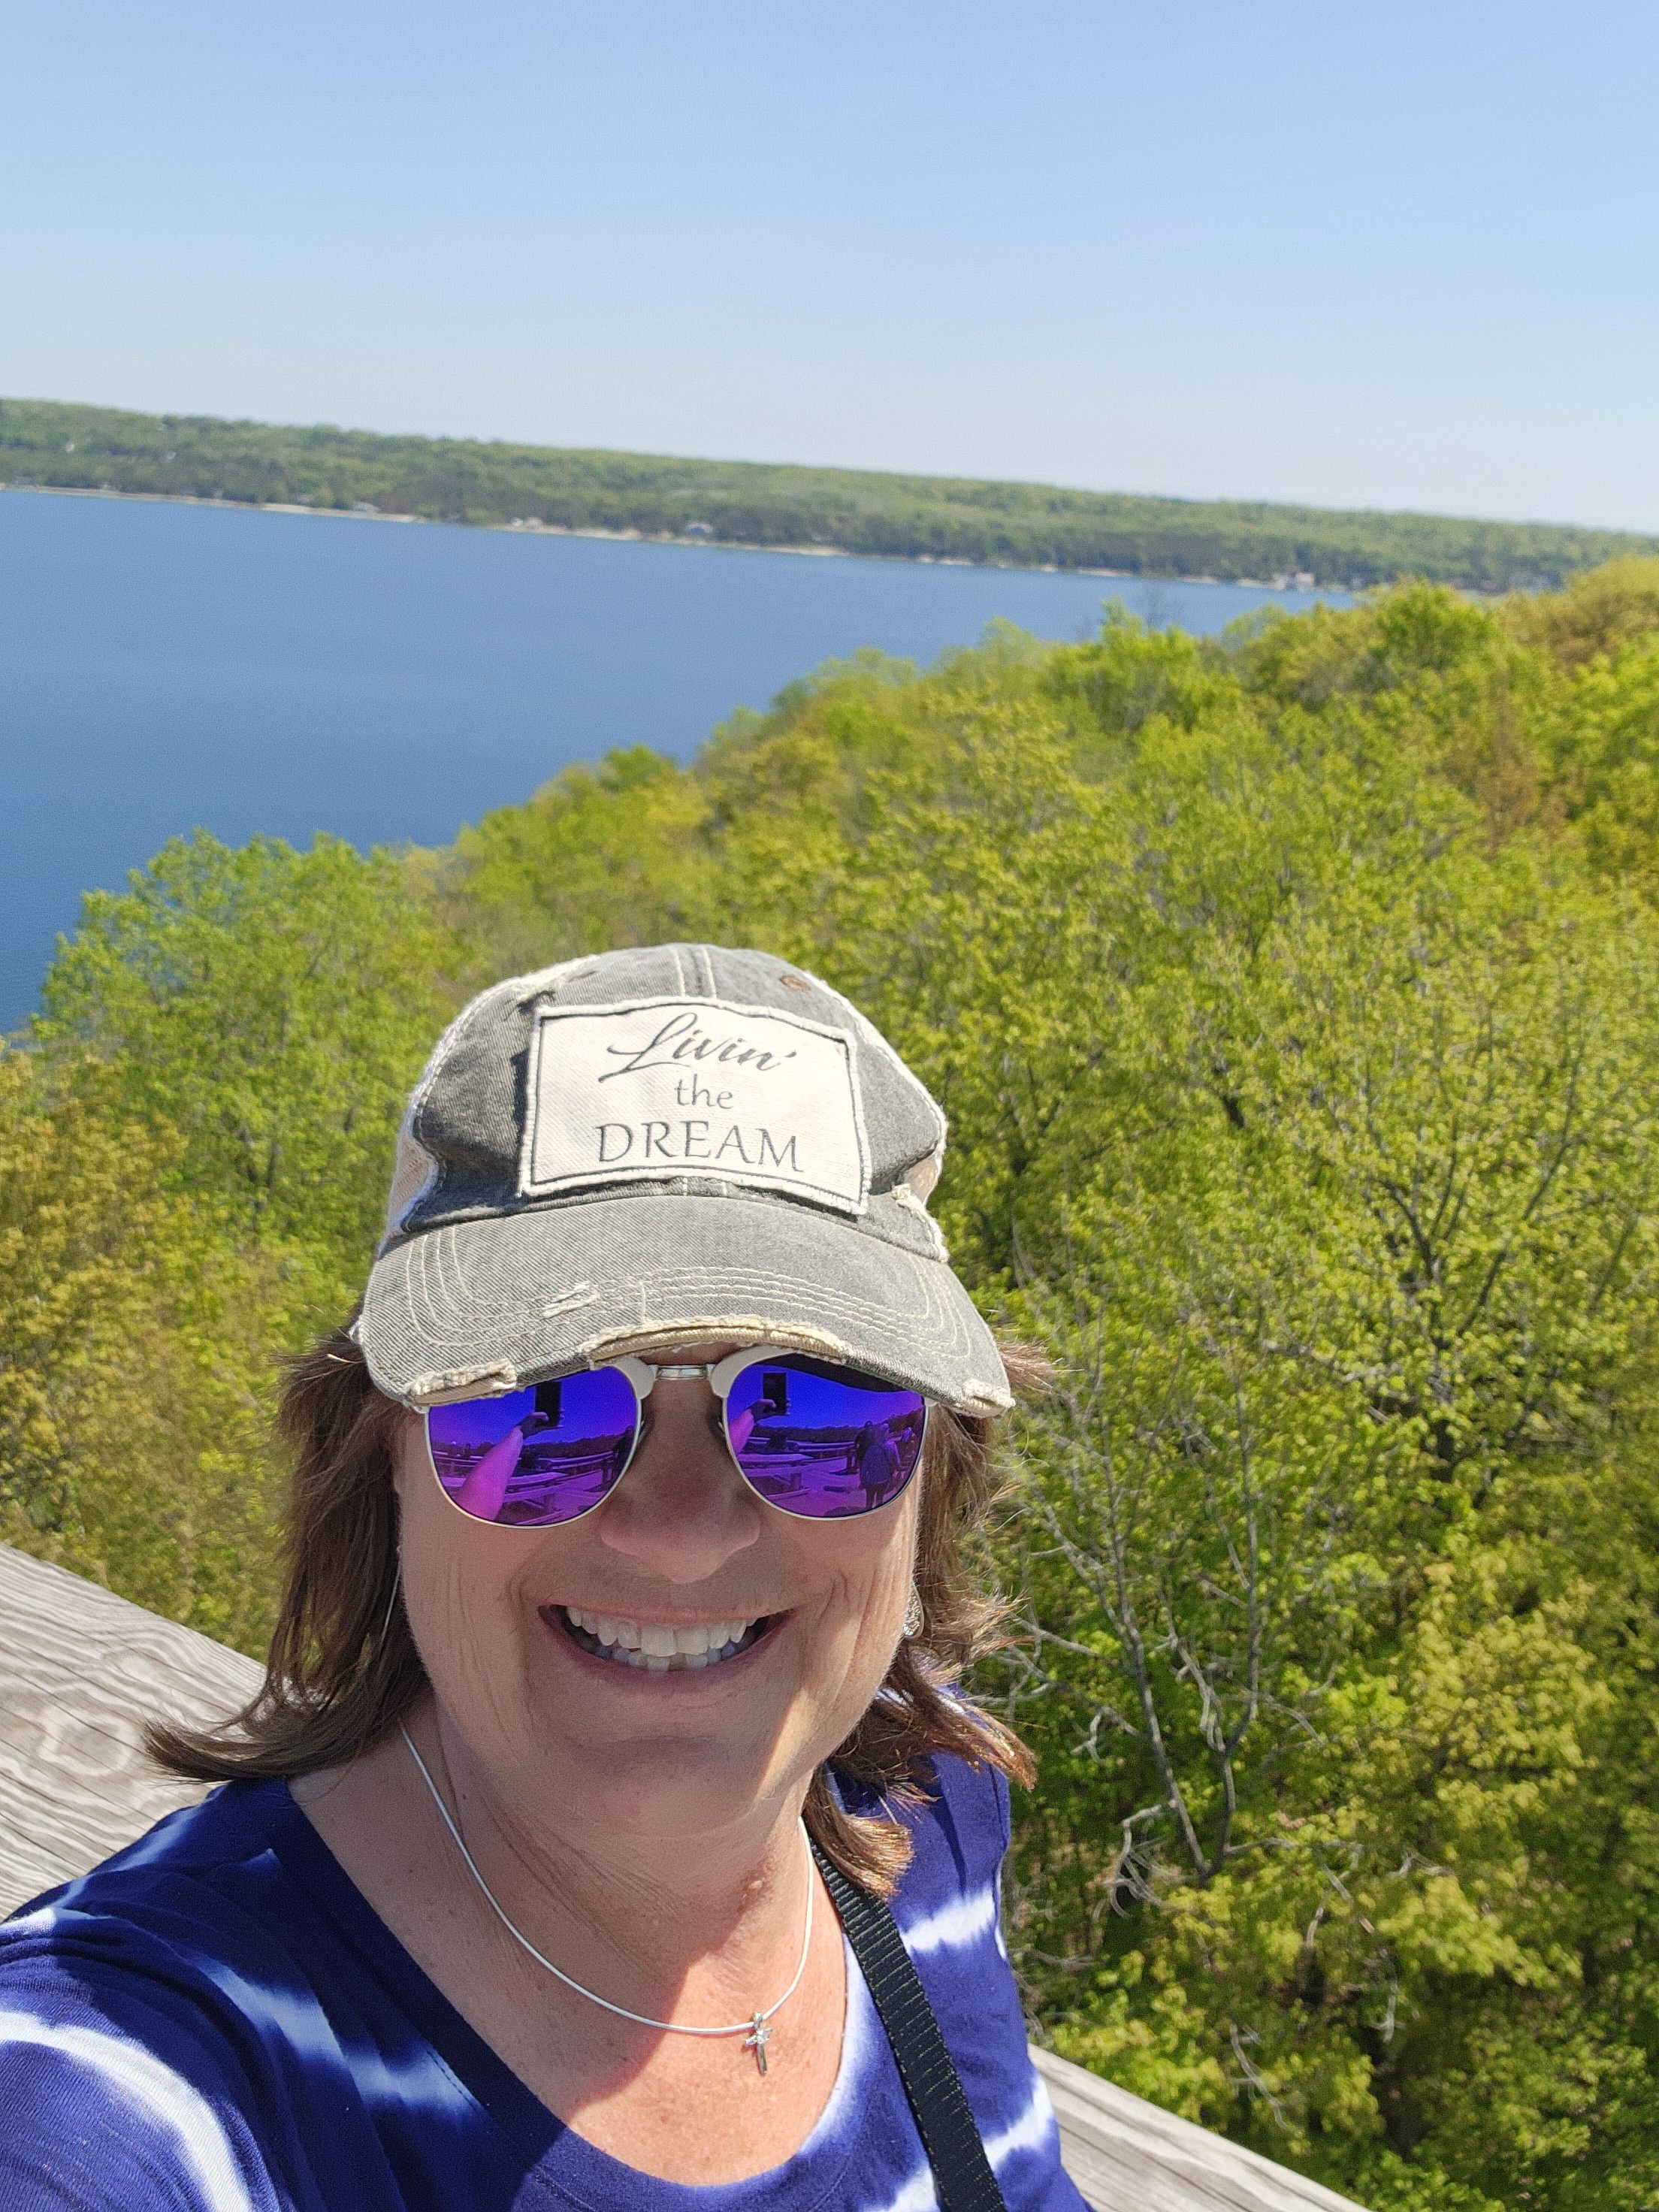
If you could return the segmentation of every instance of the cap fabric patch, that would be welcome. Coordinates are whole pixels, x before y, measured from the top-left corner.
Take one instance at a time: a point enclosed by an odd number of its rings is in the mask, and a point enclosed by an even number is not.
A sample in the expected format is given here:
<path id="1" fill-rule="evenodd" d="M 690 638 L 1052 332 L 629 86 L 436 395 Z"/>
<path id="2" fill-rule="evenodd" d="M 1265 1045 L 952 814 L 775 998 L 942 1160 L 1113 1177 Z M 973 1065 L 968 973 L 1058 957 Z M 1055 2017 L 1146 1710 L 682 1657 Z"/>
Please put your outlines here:
<path id="1" fill-rule="evenodd" d="M 600 1010 L 539 1008 L 532 1040 L 529 1105 L 519 1186 L 524 1197 L 620 1182 L 697 1175 L 787 1193 L 856 1215 L 866 1211 L 869 1182 L 868 1151 L 859 1103 L 853 1034 L 771 1011 L 707 999 L 664 998 Z"/>

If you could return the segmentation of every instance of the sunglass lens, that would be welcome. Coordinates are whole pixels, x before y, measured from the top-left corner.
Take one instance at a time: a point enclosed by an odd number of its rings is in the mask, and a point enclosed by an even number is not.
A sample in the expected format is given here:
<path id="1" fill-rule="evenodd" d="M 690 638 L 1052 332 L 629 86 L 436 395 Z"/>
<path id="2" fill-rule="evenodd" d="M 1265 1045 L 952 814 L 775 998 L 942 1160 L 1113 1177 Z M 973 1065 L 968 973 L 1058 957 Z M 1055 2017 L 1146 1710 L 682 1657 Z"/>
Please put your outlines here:
<path id="1" fill-rule="evenodd" d="M 629 1379 L 615 1367 L 575 1373 L 529 1389 L 429 1408 L 426 1419 L 430 1454 L 440 1483 L 455 1505 L 478 1520 L 504 1525 L 536 1528 L 572 1520 L 597 1505 L 620 1479 L 633 1448 L 638 1421 L 637 1401 Z"/>
<path id="2" fill-rule="evenodd" d="M 814 1518 L 844 1517 L 869 1512 L 895 1498 L 912 1477 L 919 1459 L 927 1413 L 924 1397 L 858 1370 L 793 1354 L 755 1362 L 739 1372 L 728 1395 L 725 1416 L 733 1453 L 746 1479 L 761 1495 L 792 1515 Z"/>

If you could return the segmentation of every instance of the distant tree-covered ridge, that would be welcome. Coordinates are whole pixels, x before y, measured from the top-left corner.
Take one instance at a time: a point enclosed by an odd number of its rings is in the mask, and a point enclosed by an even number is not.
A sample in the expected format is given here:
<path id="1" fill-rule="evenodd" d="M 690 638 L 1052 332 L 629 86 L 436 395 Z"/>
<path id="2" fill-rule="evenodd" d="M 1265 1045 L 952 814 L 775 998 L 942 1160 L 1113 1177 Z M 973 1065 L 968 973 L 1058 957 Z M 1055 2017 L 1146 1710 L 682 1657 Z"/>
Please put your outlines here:
<path id="1" fill-rule="evenodd" d="M 290 428 L 191 416 L 155 416 L 51 402 L 0 400 L 0 483 L 356 510 L 485 526 L 519 524 L 925 560 L 1236 580 L 1307 580 L 1359 589 L 1412 576 L 1494 592 L 1559 586 L 1573 574 L 1619 556 L 1659 553 L 1659 539 L 1618 532 L 1380 512 L 1341 512 L 1255 501 L 1200 501 L 994 482 L 373 434 L 321 426 Z"/>

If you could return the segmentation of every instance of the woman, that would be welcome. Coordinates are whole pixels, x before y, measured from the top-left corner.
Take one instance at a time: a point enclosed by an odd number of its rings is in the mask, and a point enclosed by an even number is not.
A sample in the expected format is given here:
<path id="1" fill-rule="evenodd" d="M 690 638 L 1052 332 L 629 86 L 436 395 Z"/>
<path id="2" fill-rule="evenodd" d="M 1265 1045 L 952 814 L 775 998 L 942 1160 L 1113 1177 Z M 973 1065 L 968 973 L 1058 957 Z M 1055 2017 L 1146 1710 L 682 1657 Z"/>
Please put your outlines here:
<path id="1" fill-rule="evenodd" d="M 933 2101 L 929 2154 L 836 1903 L 889 2006 L 909 1967 L 877 1960 L 884 1892 L 931 2000 L 1004 2199 L 1012 2208 L 1075 2207 L 997 1932 L 997 1881 L 1018 1744 L 949 1689 L 992 1619 L 963 1573 L 958 1540 L 986 1502 L 988 1426 L 1010 1400 L 1004 1369 L 926 1210 L 945 1136 L 938 1107 L 861 1015 L 817 981 L 764 955 L 683 945 L 612 953 L 498 985 L 465 1009 L 437 1047 L 404 1123 L 386 1237 L 358 1319 L 292 1370 L 283 1417 L 297 1453 L 288 1583 L 264 1693 L 234 1730 L 157 1742 L 175 1771 L 231 1785 L 0 1929 L 0 2201 L 12 2212 L 583 2206 L 681 2212 L 708 2203 L 923 2208 L 980 2173 L 969 2123 Z"/>

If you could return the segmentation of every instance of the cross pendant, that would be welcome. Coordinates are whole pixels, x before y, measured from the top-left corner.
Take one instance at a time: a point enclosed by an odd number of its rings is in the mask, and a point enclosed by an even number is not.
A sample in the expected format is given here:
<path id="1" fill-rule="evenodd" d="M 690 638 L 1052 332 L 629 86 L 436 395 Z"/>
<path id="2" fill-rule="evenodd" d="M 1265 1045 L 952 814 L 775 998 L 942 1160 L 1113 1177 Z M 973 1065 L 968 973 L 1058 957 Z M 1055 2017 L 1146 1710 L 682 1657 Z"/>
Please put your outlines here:
<path id="1" fill-rule="evenodd" d="M 753 2050 L 760 2074 L 765 2075 L 769 2071 L 766 2051 L 772 2033 L 763 2015 L 758 2012 L 754 2015 L 750 2033 L 744 2039 L 744 2048 Z"/>

